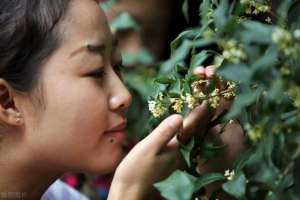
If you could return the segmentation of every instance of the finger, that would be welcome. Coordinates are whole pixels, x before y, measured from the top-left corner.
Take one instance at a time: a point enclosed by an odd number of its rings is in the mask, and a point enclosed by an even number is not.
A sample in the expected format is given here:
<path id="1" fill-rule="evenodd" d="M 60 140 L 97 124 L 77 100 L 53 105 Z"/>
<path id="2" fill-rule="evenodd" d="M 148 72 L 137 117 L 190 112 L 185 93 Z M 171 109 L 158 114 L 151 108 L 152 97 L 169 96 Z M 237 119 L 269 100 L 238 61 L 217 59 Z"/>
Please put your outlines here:
<path id="1" fill-rule="evenodd" d="M 207 79 L 211 79 L 215 78 L 216 67 L 213 65 L 209 65 L 211 66 L 207 66 L 205 69 L 205 74 L 207 78 Z"/>
<path id="2" fill-rule="evenodd" d="M 201 78 L 205 78 L 206 74 L 205 76 L 205 68 L 202 66 L 198 66 L 200 67 L 196 67 L 193 71 L 193 74 L 200 76 Z"/>
<path id="3" fill-rule="evenodd" d="M 159 159 L 164 160 L 164 162 L 165 164 L 167 159 L 170 163 L 169 167 L 174 169 L 179 169 L 183 170 L 187 168 L 187 165 L 180 151 L 177 149 L 176 151 L 172 150 L 168 150 L 163 153 L 159 155 Z"/>
<path id="4" fill-rule="evenodd" d="M 200 134 L 204 131 L 205 131 L 210 120 L 213 115 L 213 113 L 209 112 L 209 110 L 206 103 L 204 103 L 199 106 L 198 106 L 189 114 L 187 118 L 184 119 L 183 125 L 183 129 L 182 133 L 178 136 L 178 140 L 182 143 L 184 144 L 185 143 L 193 136 L 193 134 Z M 196 130 L 200 130 L 197 133 L 196 132 Z"/>
<path id="5" fill-rule="evenodd" d="M 159 153 L 162 149 L 166 147 L 166 146 L 172 139 L 180 129 L 182 129 L 183 120 L 181 116 L 177 114 L 174 114 L 163 120 L 155 130 L 143 140 L 143 144 L 144 148 L 149 149 L 154 149 L 154 153 Z"/>
<path id="6" fill-rule="evenodd" d="M 219 117 L 222 113 L 229 110 L 233 102 L 233 100 L 228 100 L 223 97 L 222 96 L 219 104 L 219 105 L 216 109 L 213 119 L 214 120 Z"/>

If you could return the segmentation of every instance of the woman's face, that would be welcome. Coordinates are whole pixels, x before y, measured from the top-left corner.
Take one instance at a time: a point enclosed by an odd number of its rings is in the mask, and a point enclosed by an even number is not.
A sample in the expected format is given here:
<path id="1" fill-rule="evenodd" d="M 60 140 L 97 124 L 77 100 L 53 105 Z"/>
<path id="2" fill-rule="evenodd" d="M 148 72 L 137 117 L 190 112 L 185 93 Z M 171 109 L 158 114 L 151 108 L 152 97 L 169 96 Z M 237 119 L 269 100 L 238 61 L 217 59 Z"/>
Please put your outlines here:
<path id="1" fill-rule="evenodd" d="M 72 0 L 64 22 L 60 25 L 64 28 L 63 39 L 60 46 L 45 63 L 41 75 L 41 81 L 45 103 L 45 110 L 39 111 L 37 116 L 25 112 L 26 139 L 31 155 L 35 156 L 36 162 L 64 171 L 82 171 L 104 173 L 113 171 L 122 158 L 122 144 L 125 136 L 117 132 L 109 133 L 105 132 L 126 121 L 125 113 L 131 101 L 131 96 L 123 84 L 117 72 L 117 67 L 121 62 L 121 55 L 115 47 L 115 43 L 104 15 L 95 1 L 91 0 Z"/>

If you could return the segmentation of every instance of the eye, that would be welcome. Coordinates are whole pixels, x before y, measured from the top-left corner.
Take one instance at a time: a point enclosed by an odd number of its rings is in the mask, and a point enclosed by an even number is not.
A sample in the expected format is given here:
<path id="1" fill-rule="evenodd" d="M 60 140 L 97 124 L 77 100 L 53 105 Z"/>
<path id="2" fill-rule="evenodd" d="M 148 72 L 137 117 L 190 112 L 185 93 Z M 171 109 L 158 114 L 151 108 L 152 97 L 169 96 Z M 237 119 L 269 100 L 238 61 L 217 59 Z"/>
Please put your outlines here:
<path id="1" fill-rule="evenodd" d="M 120 63 L 113 66 L 115 72 L 120 76 L 121 76 L 121 71 L 123 67 L 124 69 L 124 66 Z"/>
<path id="2" fill-rule="evenodd" d="M 91 72 L 87 74 L 87 76 L 92 77 L 98 79 L 103 78 L 106 74 L 106 72 L 102 69 L 98 69 L 96 70 Z"/>

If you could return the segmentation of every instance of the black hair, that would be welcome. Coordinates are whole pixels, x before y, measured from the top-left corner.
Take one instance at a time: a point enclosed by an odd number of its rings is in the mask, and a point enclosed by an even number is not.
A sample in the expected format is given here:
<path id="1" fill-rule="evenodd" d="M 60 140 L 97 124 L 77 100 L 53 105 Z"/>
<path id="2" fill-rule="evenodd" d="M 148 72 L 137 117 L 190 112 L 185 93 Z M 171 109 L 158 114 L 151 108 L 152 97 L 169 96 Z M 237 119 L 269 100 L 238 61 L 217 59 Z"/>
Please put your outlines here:
<path id="1" fill-rule="evenodd" d="M 58 25 L 62 20 L 67 10 L 70 0 L 1 0 L 0 3 L 0 78 L 5 80 L 15 89 L 21 92 L 31 92 L 37 85 L 42 64 L 59 46 L 62 34 Z"/>

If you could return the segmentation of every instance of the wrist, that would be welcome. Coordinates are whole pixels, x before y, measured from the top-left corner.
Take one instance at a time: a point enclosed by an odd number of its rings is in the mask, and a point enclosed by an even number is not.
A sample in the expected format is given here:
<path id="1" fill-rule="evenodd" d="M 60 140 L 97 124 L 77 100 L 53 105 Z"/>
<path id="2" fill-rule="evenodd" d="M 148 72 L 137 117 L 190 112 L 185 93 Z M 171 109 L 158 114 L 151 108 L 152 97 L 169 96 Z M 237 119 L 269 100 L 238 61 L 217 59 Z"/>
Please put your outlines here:
<path id="1" fill-rule="evenodd" d="M 109 200 L 115 200 L 122 199 L 126 200 L 127 199 L 134 200 L 138 200 L 145 199 L 145 192 L 142 188 L 141 185 L 136 185 L 120 183 L 121 182 L 117 183 L 113 182 L 111 185 L 109 192 L 108 199 Z"/>

